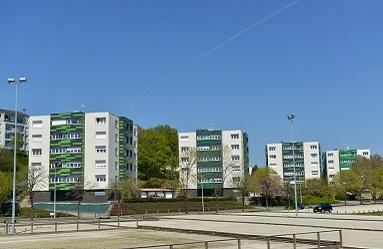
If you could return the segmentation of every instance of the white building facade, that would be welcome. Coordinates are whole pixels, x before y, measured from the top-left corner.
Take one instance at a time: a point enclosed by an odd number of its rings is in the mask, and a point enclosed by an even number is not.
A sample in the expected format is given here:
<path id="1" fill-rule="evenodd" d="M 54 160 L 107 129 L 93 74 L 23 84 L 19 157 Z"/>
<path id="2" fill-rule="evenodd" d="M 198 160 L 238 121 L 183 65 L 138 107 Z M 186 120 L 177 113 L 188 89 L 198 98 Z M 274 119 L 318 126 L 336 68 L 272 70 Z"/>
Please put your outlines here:
<path id="1" fill-rule="evenodd" d="M 0 148 L 10 149 L 14 149 L 15 114 L 13 110 L 0 109 Z M 17 139 L 18 150 L 28 152 L 28 138 L 27 140 L 28 134 L 28 115 L 22 112 L 18 112 L 17 123 L 17 133 L 18 141 Z"/>
<path id="2" fill-rule="evenodd" d="M 342 171 L 349 170 L 352 168 L 352 164 L 356 161 L 358 157 L 362 157 L 370 159 L 371 153 L 369 149 L 353 149 L 348 148 L 344 149 L 339 149 L 329 150 L 324 153 L 323 157 L 324 169 L 324 173 L 329 183 L 333 183 L 335 175 Z"/>
<path id="3" fill-rule="evenodd" d="M 106 191 L 113 182 L 120 178 L 130 176 L 137 179 L 137 140 L 134 123 L 125 117 L 120 117 L 108 112 L 87 113 L 79 112 L 62 113 L 40 116 L 31 116 L 29 123 L 29 166 L 41 169 L 45 174 L 43 182 L 36 187 L 37 196 L 47 201 L 55 188 L 59 194 L 66 194 L 81 184 L 83 189 L 89 192 L 90 199 L 95 196 L 94 200 L 101 199 L 107 199 Z"/>
<path id="4" fill-rule="evenodd" d="M 266 162 L 266 166 L 275 171 L 285 182 L 289 182 L 290 184 L 294 184 L 294 158 L 295 162 L 296 179 L 297 183 L 303 183 L 305 179 L 319 178 L 321 175 L 321 170 L 320 143 L 316 141 L 312 142 L 285 142 L 269 144 L 265 145 Z"/>
<path id="5" fill-rule="evenodd" d="M 187 188 L 194 191 L 199 196 L 202 196 L 202 190 L 205 196 L 211 196 L 217 188 L 222 189 L 221 194 L 227 193 L 234 189 L 239 185 L 235 183 L 249 174 L 249 159 L 248 138 L 247 133 L 240 130 L 225 130 L 199 129 L 195 132 L 181 132 L 178 134 L 179 138 L 180 182 L 187 182 Z M 186 176 L 189 171 L 189 177 Z"/>

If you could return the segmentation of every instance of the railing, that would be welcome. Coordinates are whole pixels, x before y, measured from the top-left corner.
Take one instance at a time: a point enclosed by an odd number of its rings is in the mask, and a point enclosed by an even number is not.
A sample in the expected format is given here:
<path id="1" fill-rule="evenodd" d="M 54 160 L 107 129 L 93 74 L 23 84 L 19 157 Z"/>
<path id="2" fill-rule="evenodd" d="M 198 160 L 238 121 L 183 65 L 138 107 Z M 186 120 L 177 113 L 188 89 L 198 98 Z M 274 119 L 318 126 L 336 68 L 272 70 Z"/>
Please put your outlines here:
<path id="1" fill-rule="evenodd" d="M 142 217 L 144 218 L 124 219 L 123 218 L 111 219 L 82 220 L 76 219 L 77 220 L 69 219 L 56 219 L 52 221 L 51 219 L 46 220 L 34 221 L 22 221 L 22 223 L 16 223 L 15 226 L 16 234 L 34 234 L 66 232 L 86 231 L 103 230 L 108 230 L 122 228 L 138 228 L 138 221 L 155 221 L 159 219 L 151 217 Z M 6 223 L 0 225 L 0 236 L 8 235 L 13 234 L 12 225 L 14 224 L 6 222 Z"/>
<path id="2" fill-rule="evenodd" d="M 220 242 L 224 242 L 237 241 L 237 248 L 240 249 L 241 249 L 241 239 L 222 239 L 220 240 L 214 240 L 204 241 L 190 242 L 182 243 L 166 244 L 156 245 L 144 246 L 132 247 L 122 248 L 125 249 L 134 249 L 151 248 L 168 247 L 169 249 L 173 249 L 177 246 L 193 245 L 197 245 L 199 244 L 203 245 L 205 249 L 208 249 L 211 244 Z"/>

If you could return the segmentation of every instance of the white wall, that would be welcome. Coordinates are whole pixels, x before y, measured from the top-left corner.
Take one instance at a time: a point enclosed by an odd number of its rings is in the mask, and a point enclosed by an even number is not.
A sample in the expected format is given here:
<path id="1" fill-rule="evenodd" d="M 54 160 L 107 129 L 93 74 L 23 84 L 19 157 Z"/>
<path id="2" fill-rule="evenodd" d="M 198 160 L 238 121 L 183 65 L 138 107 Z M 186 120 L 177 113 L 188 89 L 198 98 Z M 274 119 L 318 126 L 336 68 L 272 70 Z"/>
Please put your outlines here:
<path id="1" fill-rule="evenodd" d="M 282 143 L 275 143 L 273 144 L 267 144 L 266 146 L 267 154 L 266 152 L 268 159 L 268 163 L 267 167 L 268 167 L 273 170 L 283 179 L 284 179 L 283 170 L 283 158 Z M 275 148 L 275 150 L 271 150 L 270 147 L 273 148 Z M 272 157 L 276 156 L 275 157 L 275 158 Z"/>
<path id="2" fill-rule="evenodd" d="M 339 158 L 339 151 L 337 150 L 329 150 L 331 151 L 326 151 L 326 166 L 327 176 L 328 182 L 333 182 L 334 178 L 335 175 L 340 171 Z"/>
<path id="3" fill-rule="evenodd" d="M 50 114 L 45 116 L 36 116 L 30 117 L 29 124 L 29 138 L 28 136 L 29 144 L 29 167 L 32 167 L 32 164 L 37 163 L 41 163 L 41 169 L 44 173 L 43 181 L 35 189 L 35 191 L 49 191 L 49 172 L 50 164 L 49 160 L 50 150 Z M 36 156 L 32 155 L 32 149 L 42 149 L 42 155 Z M 32 140 L 32 134 L 41 134 L 42 136 L 41 141 L 36 141 Z M 34 128 L 33 121 L 42 121 L 42 125 L 41 128 Z"/>
<path id="4" fill-rule="evenodd" d="M 320 156 L 321 158 L 320 151 L 320 146 L 319 142 L 304 142 L 303 146 L 304 154 L 304 161 L 305 179 L 320 178 Z"/>
<path id="5" fill-rule="evenodd" d="M 224 188 L 236 188 L 233 184 L 232 177 L 239 177 L 244 178 L 244 161 L 243 154 L 244 156 L 243 137 L 243 132 L 240 130 L 223 130 L 222 133 L 222 150 L 223 158 L 222 156 L 223 164 L 223 173 L 227 173 L 222 177 L 226 178 L 224 184 Z M 238 172 L 233 170 L 233 166 L 240 166 L 240 171 Z M 232 160 L 232 156 L 240 156 L 240 160 Z M 232 134 L 238 134 L 240 138 L 232 138 Z M 231 145 L 239 145 L 239 149 L 233 149 Z"/>
<path id="6" fill-rule="evenodd" d="M 183 154 L 181 150 L 182 147 L 189 147 L 189 149 L 196 150 L 196 133 L 194 132 L 181 132 L 183 133 L 178 133 L 179 143 L 179 161 L 180 169 L 179 167 L 180 175 L 180 180 L 184 177 L 182 169 L 182 165 L 181 158 Z M 191 175 L 194 177 L 189 178 L 189 189 L 197 189 L 197 178 L 196 180 L 197 172 L 197 163 L 195 163 L 195 164 L 192 168 Z"/>
<path id="7" fill-rule="evenodd" d="M 85 140 L 84 167 L 85 189 L 107 189 L 111 182 L 115 180 L 116 173 L 115 166 L 115 162 L 118 162 L 118 158 L 115 154 L 115 149 L 119 147 L 115 140 L 115 135 L 118 134 L 118 130 L 115 126 L 115 121 L 119 119 L 115 116 L 107 112 L 100 112 L 98 113 L 85 113 Z M 106 168 L 96 168 L 96 160 L 106 160 Z M 96 139 L 96 132 L 106 132 L 106 139 Z M 96 153 L 96 146 L 106 146 L 106 153 Z M 96 175 L 106 175 L 106 182 L 97 182 Z M 106 118 L 106 124 L 96 124 L 96 118 L 102 118 Z"/>

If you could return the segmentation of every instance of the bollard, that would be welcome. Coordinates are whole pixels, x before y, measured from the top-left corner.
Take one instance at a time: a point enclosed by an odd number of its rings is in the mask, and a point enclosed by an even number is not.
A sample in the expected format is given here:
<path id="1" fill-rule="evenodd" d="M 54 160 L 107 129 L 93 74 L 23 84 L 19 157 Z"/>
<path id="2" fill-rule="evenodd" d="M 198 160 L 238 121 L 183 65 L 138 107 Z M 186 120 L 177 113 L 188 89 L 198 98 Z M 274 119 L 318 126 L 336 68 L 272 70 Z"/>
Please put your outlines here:
<path id="1" fill-rule="evenodd" d="M 181 212 L 180 207 L 178 211 L 179 211 L 179 215 Z"/>
<path id="2" fill-rule="evenodd" d="M 173 249 L 173 245 L 169 245 L 169 248 L 172 249 Z"/>
<path id="3" fill-rule="evenodd" d="M 296 234 L 293 234 L 293 249 L 296 249 Z"/>
<path id="4" fill-rule="evenodd" d="M 241 240 L 239 239 L 237 240 L 238 244 L 238 249 L 241 249 Z"/>
<path id="5" fill-rule="evenodd" d="M 317 232 L 317 248 L 320 248 L 320 232 Z"/>
<path id="6" fill-rule="evenodd" d="M 138 228 L 139 227 L 138 220 L 137 218 L 136 223 L 136 228 Z"/>
<path id="7" fill-rule="evenodd" d="M 57 220 L 55 220 L 55 232 L 57 232 Z"/>
<path id="8" fill-rule="evenodd" d="M 158 215 L 159 211 L 157 208 L 157 213 Z"/>
<path id="9" fill-rule="evenodd" d="M 79 230 L 79 220 L 77 220 L 76 223 L 76 228 L 78 232 Z"/>
<path id="10" fill-rule="evenodd" d="M 146 215 L 148 212 L 146 208 L 145 211 Z"/>
<path id="11" fill-rule="evenodd" d="M 9 231 L 9 226 L 7 221 L 6 223 L 6 235 L 8 235 Z"/>
<path id="12" fill-rule="evenodd" d="M 168 213 L 170 213 L 170 209 L 168 209 Z"/>
<path id="13" fill-rule="evenodd" d="M 100 224 L 101 226 L 100 222 L 101 222 L 99 218 L 98 220 L 98 228 L 100 231 Z"/>
<path id="14" fill-rule="evenodd" d="M 31 232 L 33 235 L 33 220 L 31 223 Z"/>
<path id="15" fill-rule="evenodd" d="M 270 246 L 270 239 L 271 238 L 267 237 L 267 249 L 268 249 L 272 248 Z"/>
<path id="16" fill-rule="evenodd" d="M 343 243 L 342 230 L 339 230 L 339 237 L 340 247 L 342 248 L 343 247 Z"/>
<path id="17" fill-rule="evenodd" d="M 120 221 L 119 216 L 117 220 L 118 224 L 118 227 L 120 227 Z"/>
<path id="18" fill-rule="evenodd" d="M 205 249 L 208 249 L 208 242 L 207 241 L 203 244 L 205 244 Z"/>

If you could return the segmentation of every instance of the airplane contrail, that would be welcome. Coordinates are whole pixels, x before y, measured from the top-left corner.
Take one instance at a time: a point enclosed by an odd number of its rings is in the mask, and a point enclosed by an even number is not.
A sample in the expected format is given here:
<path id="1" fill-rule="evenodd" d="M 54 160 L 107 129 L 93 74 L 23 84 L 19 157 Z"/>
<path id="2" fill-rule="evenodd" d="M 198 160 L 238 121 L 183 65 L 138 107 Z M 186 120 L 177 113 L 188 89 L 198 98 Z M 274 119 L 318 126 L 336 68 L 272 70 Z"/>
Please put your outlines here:
<path id="1" fill-rule="evenodd" d="M 237 32 L 216 45 L 200 55 L 190 61 L 181 67 L 156 81 L 139 94 L 136 95 L 131 101 L 129 107 L 132 112 L 133 110 L 133 106 L 137 98 L 143 96 L 153 89 L 161 85 L 168 80 L 172 78 L 180 72 L 188 68 L 202 59 L 208 56 L 223 47 L 237 38 L 241 36 L 278 15 L 300 2 L 302 0 L 294 0 L 267 15 L 260 19 L 255 21 L 245 28 Z"/>

